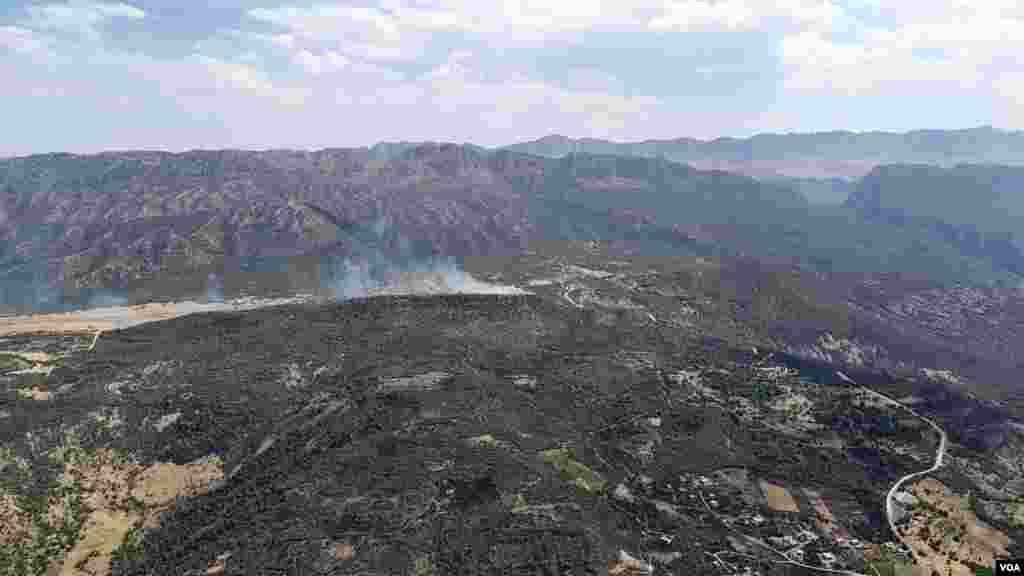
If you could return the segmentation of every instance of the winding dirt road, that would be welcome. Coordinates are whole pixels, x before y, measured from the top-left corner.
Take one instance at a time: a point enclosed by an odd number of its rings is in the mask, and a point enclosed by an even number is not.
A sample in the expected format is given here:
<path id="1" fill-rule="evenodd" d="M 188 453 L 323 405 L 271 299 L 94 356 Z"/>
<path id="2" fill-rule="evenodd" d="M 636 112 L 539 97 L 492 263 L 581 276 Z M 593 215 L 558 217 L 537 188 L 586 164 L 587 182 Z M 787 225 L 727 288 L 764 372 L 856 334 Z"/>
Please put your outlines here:
<path id="1" fill-rule="evenodd" d="M 918 413 L 911 408 L 888 396 L 858 384 L 841 372 L 837 371 L 836 374 L 844 381 L 856 385 L 862 390 L 888 403 L 899 407 L 928 424 L 934 430 L 939 434 L 940 441 L 937 449 L 934 463 L 930 468 L 903 476 L 890 488 L 886 495 L 885 505 L 887 521 L 894 536 L 901 542 L 903 542 L 896 530 L 895 520 L 894 497 L 902 485 L 911 480 L 933 473 L 942 467 L 947 448 L 948 440 L 945 431 L 932 420 Z"/>

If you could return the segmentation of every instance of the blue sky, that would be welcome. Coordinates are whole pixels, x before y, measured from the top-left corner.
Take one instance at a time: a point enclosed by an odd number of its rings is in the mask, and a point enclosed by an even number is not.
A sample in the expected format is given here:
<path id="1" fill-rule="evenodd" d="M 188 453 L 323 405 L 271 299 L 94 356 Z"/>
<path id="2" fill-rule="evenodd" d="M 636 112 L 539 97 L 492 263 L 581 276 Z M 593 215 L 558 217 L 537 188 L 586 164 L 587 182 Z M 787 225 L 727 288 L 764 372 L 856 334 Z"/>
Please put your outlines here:
<path id="1" fill-rule="evenodd" d="M 382 140 L 436 140 L 498 145 L 552 134 L 625 140 L 681 137 L 747 136 L 760 132 L 802 132 L 838 129 L 900 131 L 921 128 L 958 128 L 989 124 L 1007 129 L 1024 129 L 1024 68 L 1015 61 L 1024 51 L 1024 4 L 1014 0 L 851 0 L 845 3 L 817 0 L 560 0 L 486 1 L 472 0 L 382 0 L 350 3 L 211 0 L 197 4 L 161 0 L 0 2 L 0 156 L 56 151 L 87 152 L 113 149 L 304 148 L 369 145 Z"/>

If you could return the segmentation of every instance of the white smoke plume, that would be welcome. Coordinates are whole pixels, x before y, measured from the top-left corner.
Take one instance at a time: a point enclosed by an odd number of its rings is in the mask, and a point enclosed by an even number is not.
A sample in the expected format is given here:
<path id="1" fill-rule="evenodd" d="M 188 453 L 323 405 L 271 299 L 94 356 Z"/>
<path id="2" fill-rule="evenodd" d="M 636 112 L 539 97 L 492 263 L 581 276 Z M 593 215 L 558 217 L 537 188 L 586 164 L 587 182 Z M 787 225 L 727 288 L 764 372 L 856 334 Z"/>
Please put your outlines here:
<path id="1" fill-rule="evenodd" d="M 216 274 L 211 273 L 207 275 L 206 302 L 211 303 L 222 303 L 225 301 L 224 292 L 224 284 L 222 278 Z"/>
<path id="2" fill-rule="evenodd" d="M 129 299 L 123 295 L 111 290 L 96 290 L 89 295 L 82 307 L 87 308 L 123 306 L 128 305 Z"/>
<path id="3" fill-rule="evenodd" d="M 347 258 L 327 259 L 321 263 L 321 287 L 336 301 L 387 295 L 476 293 L 474 294 L 528 294 L 517 287 L 492 284 L 480 281 L 463 270 L 453 257 L 426 256 L 420 245 L 418 254 L 409 238 L 402 234 L 393 216 L 385 212 L 376 217 L 363 231 L 373 238 L 354 239 L 353 244 L 358 253 Z M 381 246 L 392 246 L 388 255 L 382 251 Z"/>
<path id="4" fill-rule="evenodd" d="M 335 300 L 345 300 L 389 295 L 440 294 L 525 294 L 529 293 L 514 286 L 507 286 L 483 282 L 461 269 L 453 259 L 447 258 L 403 264 L 387 261 L 374 263 L 364 258 L 344 259 L 337 268 L 338 274 L 329 280 L 327 290 Z"/>

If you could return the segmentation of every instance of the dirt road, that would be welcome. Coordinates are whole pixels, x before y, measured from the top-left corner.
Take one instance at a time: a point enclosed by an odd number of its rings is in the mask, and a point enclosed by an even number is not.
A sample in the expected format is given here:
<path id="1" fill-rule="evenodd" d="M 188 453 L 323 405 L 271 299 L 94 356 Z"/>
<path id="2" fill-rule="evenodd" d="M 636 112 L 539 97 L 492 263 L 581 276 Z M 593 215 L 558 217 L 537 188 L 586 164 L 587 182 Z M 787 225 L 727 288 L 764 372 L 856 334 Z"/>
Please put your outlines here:
<path id="1" fill-rule="evenodd" d="M 925 422 L 939 434 L 940 441 L 936 453 L 934 464 L 927 469 L 906 475 L 897 480 L 887 493 L 885 503 L 887 520 L 894 536 L 899 540 L 894 518 L 894 497 L 902 485 L 911 480 L 934 472 L 942 467 L 948 441 L 947 436 L 943 429 L 930 419 L 921 415 L 911 408 L 888 396 L 863 386 L 858 385 L 861 389 L 869 394 L 881 399 L 887 403 L 897 406 Z M 854 381 L 841 372 L 835 372 L 844 381 L 856 385 Z"/>

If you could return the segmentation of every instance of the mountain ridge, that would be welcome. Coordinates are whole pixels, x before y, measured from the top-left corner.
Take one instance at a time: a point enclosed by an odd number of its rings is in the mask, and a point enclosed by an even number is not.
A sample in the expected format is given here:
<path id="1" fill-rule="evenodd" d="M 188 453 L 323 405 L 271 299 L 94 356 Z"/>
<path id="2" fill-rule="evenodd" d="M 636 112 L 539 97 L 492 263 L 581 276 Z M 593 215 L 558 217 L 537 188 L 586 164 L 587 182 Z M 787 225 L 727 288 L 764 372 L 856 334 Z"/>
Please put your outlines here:
<path id="1" fill-rule="evenodd" d="M 675 161 L 697 163 L 698 167 L 720 166 L 757 177 L 777 176 L 856 179 L 864 175 L 874 166 L 881 163 L 924 161 L 936 163 L 976 162 L 985 161 L 1012 164 L 1024 164 L 1024 132 L 998 129 L 988 126 L 952 130 L 923 129 L 904 132 L 871 131 L 867 132 L 835 131 L 800 133 L 762 133 L 744 138 L 726 137 L 704 140 L 693 138 L 658 139 L 624 142 L 584 138 L 576 139 L 555 135 L 510 145 L 505 148 L 548 156 L 558 156 L 581 152 L 610 152 L 627 155 L 662 156 Z"/>
<path id="2" fill-rule="evenodd" d="M 175 262 L 204 278 L 207 274 L 263 266 L 280 273 L 288 257 L 323 255 L 332 250 L 337 258 L 378 253 L 401 259 L 522 251 L 533 238 L 628 240 L 644 250 L 717 250 L 727 254 L 793 259 L 804 266 L 867 271 L 912 270 L 952 280 L 968 278 L 989 283 L 1020 270 L 1000 253 L 994 255 L 983 245 L 966 253 L 945 228 L 899 226 L 885 220 L 858 221 L 865 215 L 854 206 L 818 206 L 808 202 L 789 181 L 764 181 L 723 170 L 707 170 L 662 158 L 587 153 L 551 158 L 507 150 L 489 151 L 448 142 L 407 146 L 385 158 L 366 148 L 251 152 L 240 150 L 40 155 L 0 161 L 0 274 L 13 288 L 62 282 L 69 290 L 109 288 L 152 275 Z M 913 253 L 920 241 L 936 249 L 933 260 L 923 260 Z M 880 251 L 883 247 L 901 258 L 885 264 Z M 979 182 L 961 178 L 963 186 Z M 1004 169 L 980 167 L 981 172 Z"/>

